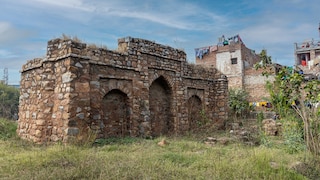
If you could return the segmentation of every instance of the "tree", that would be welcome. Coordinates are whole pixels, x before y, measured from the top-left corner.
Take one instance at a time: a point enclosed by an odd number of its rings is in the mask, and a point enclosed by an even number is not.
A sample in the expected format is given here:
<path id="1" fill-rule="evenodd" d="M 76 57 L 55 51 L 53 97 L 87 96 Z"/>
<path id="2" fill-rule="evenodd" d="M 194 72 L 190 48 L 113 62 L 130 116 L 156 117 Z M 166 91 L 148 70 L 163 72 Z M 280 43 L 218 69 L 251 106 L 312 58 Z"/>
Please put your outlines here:
<path id="1" fill-rule="evenodd" d="M 284 67 L 276 74 L 274 82 L 267 82 L 266 86 L 269 91 L 270 95 L 270 100 L 273 106 L 273 109 L 283 117 L 289 117 L 288 120 L 294 113 L 296 116 L 297 122 L 301 123 L 303 130 L 303 135 L 305 144 L 309 152 L 316 156 L 320 156 L 320 109 L 317 107 L 320 102 L 320 93 L 318 90 L 320 87 L 320 82 L 317 80 L 305 81 L 303 75 L 293 70 L 293 68 Z M 271 63 L 271 57 L 267 55 L 264 49 L 260 54 L 261 60 L 262 63 L 254 65 L 256 69 L 262 68 L 266 71 L 267 64 Z M 268 76 L 270 72 L 264 71 L 262 75 Z"/>
<path id="2" fill-rule="evenodd" d="M 17 116 L 18 114 L 19 96 L 19 90 L 13 87 L 3 84 L 0 83 L 0 117 L 2 117 L 10 119 L 17 119 L 13 116 Z"/>
<path id="3" fill-rule="evenodd" d="M 268 77 L 270 74 L 271 69 L 272 71 L 272 65 L 271 67 L 272 61 L 272 57 L 267 55 L 267 50 L 263 49 L 260 53 L 259 55 L 260 57 L 260 62 L 255 64 L 254 67 L 257 70 L 262 68 L 263 69 L 265 70 L 262 73 L 262 75 Z M 268 67 L 269 71 L 267 69 Z"/>
<path id="4" fill-rule="evenodd" d="M 286 67 L 281 69 L 275 77 L 275 81 L 267 84 L 274 110 L 284 117 L 290 114 L 295 112 L 301 119 L 303 128 L 305 145 L 310 152 L 318 157 L 320 154 L 320 111 L 317 106 L 320 101 L 320 94 L 318 90 L 320 87 L 320 82 L 317 80 L 309 81 L 305 81 L 303 75 L 296 72 L 292 69 Z"/>
<path id="5" fill-rule="evenodd" d="M 268 91 L 269 91 L 270 96 L 270 100 L 273 106 L 275 111 L 282 116 L 285 116 L 292 111 L 292 104 L 293 104 L 298 101 L 300 93 L 301 86 L 303 81 L 303 77 L 299 74 L 298 73 L 294 73 L 292 69 L 290 68 L 284 67 L 276 74 L 275 79 L 273 82 L 267 82 L 266 86 Z"/>
<path id="6" fill-rule="evenodd" d="M 269 57 L 267 54 L 267 50 L 265 49 L 263 49 L 259 55 L 260 55 L 260 59 L 263 65 L 270 64 L 272 64 L 272 60 L 270 55 Z"/>
<path id="7" fill-rule="evenodd" d="M 229 97 L 228 104 L 232 115 L 236 118 L 243 116 L 244 114 L 248 112 L 250 107 L 249 108 L 249 103 L 247 99 L 248 97 L 248 93 L 245 91 L 241 89 L 230 89 L 229 92 Z"/>
<path id="8" fill-rule="evenodd" d="M 307 82 L 303 86 L 303 93 L 302 91 L 298 91 L 293 93 L 293 96 L 297 96 L 301 99 L 299 99 L 300 106 L 294 105 L 296 106 L 293 106 L 294 109 L 301 118 L 303 120 L 304 136 L 305 142 L 308 149 L 311 153 L 319 157 L 320 153 L 320 119 L 319 114 L 320 116 L 320 110 L 318 107 L 318 105 L 320 101 L 320 94 L 318 90 L 320 87 L 320 82 L 316 80 L 315 80 Z M 301 95 L 297 95 L 298 92 Z"/>

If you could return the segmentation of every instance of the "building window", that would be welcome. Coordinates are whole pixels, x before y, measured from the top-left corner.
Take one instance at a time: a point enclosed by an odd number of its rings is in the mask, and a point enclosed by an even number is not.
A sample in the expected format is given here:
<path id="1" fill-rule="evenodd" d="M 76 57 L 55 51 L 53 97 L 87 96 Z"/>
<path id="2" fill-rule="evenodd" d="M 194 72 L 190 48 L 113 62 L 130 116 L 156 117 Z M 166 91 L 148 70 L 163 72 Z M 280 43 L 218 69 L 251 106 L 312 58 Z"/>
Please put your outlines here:
<path id="1" fill-rule="evenodd" d="M 237 58 L 231 58 L 231 64 L 237 64 Z"/>

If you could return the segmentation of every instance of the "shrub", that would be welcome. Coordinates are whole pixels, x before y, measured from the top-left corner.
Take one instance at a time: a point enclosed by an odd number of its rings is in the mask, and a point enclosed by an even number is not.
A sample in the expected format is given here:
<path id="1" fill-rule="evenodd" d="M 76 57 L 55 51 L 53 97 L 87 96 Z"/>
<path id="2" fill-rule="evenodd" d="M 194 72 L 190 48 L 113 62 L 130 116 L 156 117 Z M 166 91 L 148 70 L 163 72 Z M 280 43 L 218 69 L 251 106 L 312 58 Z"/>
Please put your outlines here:
<path id="1" fill-rule="evenodd" d="M 285 148 L 288 153 L 295 153 L 304 150 L 305 148 L 303 136 L 303 130 L 301 126 L 302 125 L 299 125 L 297 121 L 284 120 L 282 124 L 282 135 L 284 139 L 284 143 L 286 146 L 286 148 Z"/>
<path id="2" fill-rule="evenodd" d="M 228 103 L 230 110 L 231 115 L 233 115 L 235 119 L 236 118 L 242 117 L 244 116 L 249 112 L 250 108 L 248 100 L 247 101 L 248 94 L 247 92 L 241 89 L 230 89 L 229 92 L 229 98 Z"/>
<path id="3" fill-rule="evenodd" d="M 2 140 L 6 140 L 12 138 L 16 136 L 17 123 L 13 121 L 1 118 L 0 119 L 0 139 Z"/>
<path id="4" fill-rule="evenodd" d="M 19 90 L 16 88 L 3 84 L 0 83 L 0 117 L 10 119 L 17 119 L 18 110 L 19 98 Z"/>

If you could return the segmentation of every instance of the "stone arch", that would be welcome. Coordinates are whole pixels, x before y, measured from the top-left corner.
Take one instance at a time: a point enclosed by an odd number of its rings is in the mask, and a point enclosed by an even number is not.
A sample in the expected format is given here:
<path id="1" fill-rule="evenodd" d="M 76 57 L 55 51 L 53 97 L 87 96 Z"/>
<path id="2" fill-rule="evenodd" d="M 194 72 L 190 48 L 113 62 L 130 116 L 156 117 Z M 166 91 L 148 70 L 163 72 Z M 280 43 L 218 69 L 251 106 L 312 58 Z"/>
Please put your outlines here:
<path id="1" fill-rule="evenodd" d="M 202 102 L 204 99 L 204 89 L 200 89 L 189 87 L 186 89 L 188 90 L 187 95 L 187 99 L 189 99 L 193 96 L 197 96 Z"/>
<path id="2" fill-rule="evenodd" d="M 195 95 L 193 95 L 188 99 L 187 103 L 188 115 L 188 119 L 189 131 L 195 130 L 198 128 L 202 121 L 201 113 L 202 107 L 202 102 L 199 96 Z"/>
<path id="3" fill-rule="evenodd" d="M 162 74 L 158 73 L 154 73 L 152 77 L 151 75 L 151 80 L 150 84 L 152 84 L 152 82 L 153 82 L 157 79 L 161 78 L 166 81 L 167 84 L 170 89 L 172 89 L 173 85 L 173 82 L 171 78 L 161 75 L 163 74 L 161 73 Z"/>
<path id="4" fill-rule="evenodd" d="M 153 136 L 157 136 L 164 135 L 168 134 L 174 130 L 174 124 L 171 109 L 172 92 L 170 87 L 168 83 L 163 76 L 160 76 L 160 77 L 153 81 L 149 89 L 149 104 L 150 116 L 151 132 Z"/>
<path id="5" fill-rule="evenodd" d="M 130 122 L 128 95 L 118 89 L 114 89 L 110 91 L 103 97 L 101 106 L 102 112 L 103 128 L 103 132 L 102 132 L 104 137 L 120 137 L 129 136 L 132 128 Z"/>
<path id="6" fill-rule="evenodd" d="M 102 97 L 103 98 L 106 93 L 114 89 L 117 89 L 125 93 L 129 97 L 133 96 L 132 95 L 132 80 L 123 79 L 111 78 L 100 78 L 101 87 L 100 90 L 100 94 Z"/>

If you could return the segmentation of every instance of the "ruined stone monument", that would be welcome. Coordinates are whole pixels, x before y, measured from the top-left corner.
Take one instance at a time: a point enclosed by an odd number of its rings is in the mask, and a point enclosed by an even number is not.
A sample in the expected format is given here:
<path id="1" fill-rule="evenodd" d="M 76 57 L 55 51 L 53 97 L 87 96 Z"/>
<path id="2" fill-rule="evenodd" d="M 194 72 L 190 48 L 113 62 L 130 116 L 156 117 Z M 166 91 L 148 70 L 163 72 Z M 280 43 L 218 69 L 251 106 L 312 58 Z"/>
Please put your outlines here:
<path id="1" fill-rule="evenodd" d="M 53 39 L 48 42 L 46 58 L 30 60 L 21 69 L 21 90 L 18 126 L 17 132 L 19 136 L 37 143 L 52 142 L 68 142 L 69 137 L 74 137 L 92 130 L 97 133 L 97 138 L 133 136 L 154 136 L 179 134 L 190 131 L 199 125 L 204 115 L 210 125 L 221 127 L 227 117 L 227 105 L 228 85 L 227 78 L 215 69 L 202 67 L 187 63 L 185 52 L 150 41 L 136 38 L 127 37 L 118 40 L 118 50 L 114 51 L 103 48 L 99 48 L 69 39 Z"/>

